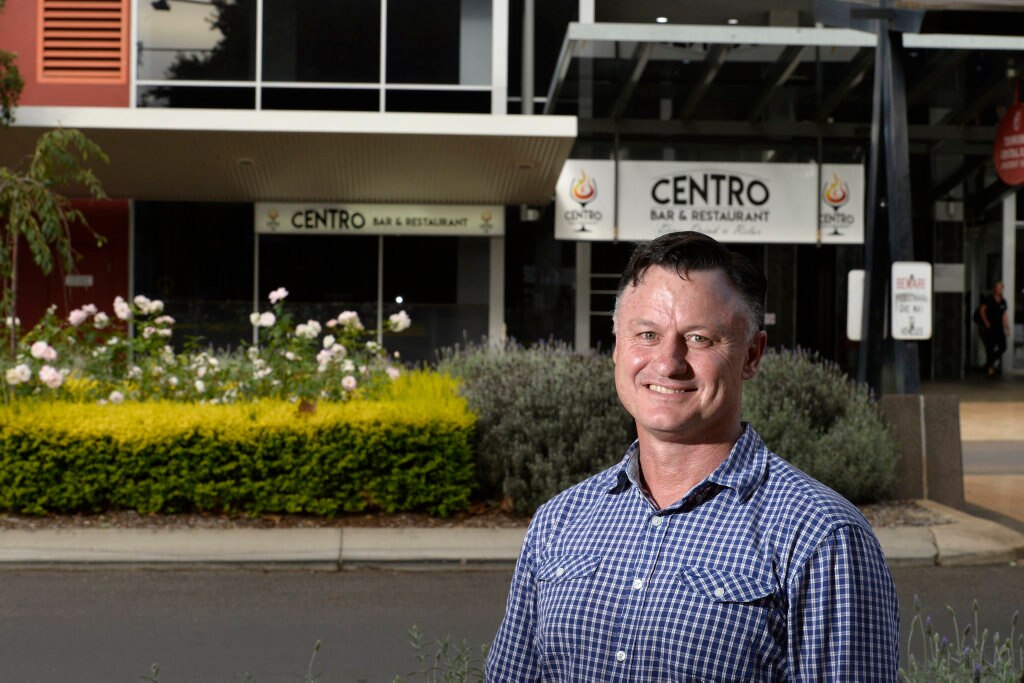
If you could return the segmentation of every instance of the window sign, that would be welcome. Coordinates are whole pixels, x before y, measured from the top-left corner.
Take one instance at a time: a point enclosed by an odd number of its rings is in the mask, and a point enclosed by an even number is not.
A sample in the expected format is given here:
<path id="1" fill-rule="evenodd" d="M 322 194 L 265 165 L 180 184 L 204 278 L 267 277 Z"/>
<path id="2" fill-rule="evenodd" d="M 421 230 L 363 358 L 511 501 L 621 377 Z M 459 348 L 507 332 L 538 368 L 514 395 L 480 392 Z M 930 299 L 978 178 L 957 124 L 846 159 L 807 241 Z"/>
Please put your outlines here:
<path id="1" fill-rule="evenodd" d="M 891 308 L 892 312 L 891 323 L 892 337 L 897 340 L 926 340 L 932 337 L 932 293 L 933 289 L 932 264 L 925 262 L 893 262 L 891 274 Z"/>
<path id="2" fill-rule="evenodd" d="M 855 269 L 848 272 L 847 311 L 847 319 L 846 330 L 847 338 L 852 341 L 861 341 L 865 274 L 864 269 Z"/>
<path id="3" fill-rule="evenodd" d="M 265 202 L 255 204 L 255 229 L 258 234 L 416 235 L 455 236 L 485 236 L 504 235 L 504 206 L 369 204 L 306 204 Z"/>

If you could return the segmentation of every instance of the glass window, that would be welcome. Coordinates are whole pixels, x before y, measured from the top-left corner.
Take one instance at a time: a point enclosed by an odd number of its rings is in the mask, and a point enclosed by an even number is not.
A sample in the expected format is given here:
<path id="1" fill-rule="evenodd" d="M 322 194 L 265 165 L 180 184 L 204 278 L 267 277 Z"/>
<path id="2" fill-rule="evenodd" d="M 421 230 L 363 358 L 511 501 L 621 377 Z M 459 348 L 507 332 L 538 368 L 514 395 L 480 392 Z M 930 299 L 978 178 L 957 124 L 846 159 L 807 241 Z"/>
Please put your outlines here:
<path id="1" fill-rule="evenodd" d="M 323 323 L 344 310 L 356 310 L 367 330 L 376 326 L 378 236 L 300 235 L 262 235 L 260 239 L 260 297 L 281 286 L 289 290 L 287 306 L 296 323 L 314 319 Z"/>
<path id="2" fill-rule="evenodd" d="M 489 239 L 476 237 L 388 236 L 384 238 L 384 275 L 383 314 L 384 318 L 400 310 L 406 310 L 413 322 L 412 327 L 402 333 L 385 335 L 384 344 L 389 351 L 398 351 L 405 362 L 433 361 L 436 349 L 469 340 L 479 341 L 487 333 L 489 277 Z"/>
<path id="3" fill-rule="evenodd" d="M 265 0 L 263 20 L 263 80 L 317 82 L 380 82 L 380 0 Z"/>
<path id="4" fill-rule="evenodd" d="M 462 0 L 433 0 L 427 3 L 420 0 L 387 0 L 387 81 L 391 83 L 415 83 L 458 84 L 460 76 L 460 28 Z"/>
<path id="5" fill-rule="evenodd" d="M 144 107 L 189 108 L 246 109 L 255 109 L 255 89 L 250 87 L 160 86 L 143 86 L 138 88 L 137 106 Z"/>
<path id="6" fill-rule="evenodd" d="M 261 105 L 262 109 L 340 111 L 380 111 L 380 94 L 378 89 L 325 89 L 303 88 L 263 88 L 262 93 L 262 101 Z"/>
<path id="7" fill-rule="evenodd" d="M 491 113 L 491 96 L 489 91 L 454 91 L 434 90 L 430 91 L 410 90 L 389 90 L 386 94 L 386 110 L 394 112 L 473 113 Z"/>
<path id="8" fill-rule="evenodd" d="M 255 80 L 255 50 L 256 0 L 227 0 L 215 3 L 196 2 L 192 0 L 161 0 L 157 2 L 138 2 L 138 79 L 144 80 Z"/>
<path id="9" fill-rule="evenodd" d="M 176 319 L 173 343 L 179 351 L 190 338 L 199 337 L 217 348 L 233 347 L 243 340 L 251 339 L 251 327 L 248 318 L 252 308 L 253 253 L 253 215 L 252 204 L 155 202 L 137 201 L 134 209 L 135 293 L 164 300 L 166 313 Z"/>

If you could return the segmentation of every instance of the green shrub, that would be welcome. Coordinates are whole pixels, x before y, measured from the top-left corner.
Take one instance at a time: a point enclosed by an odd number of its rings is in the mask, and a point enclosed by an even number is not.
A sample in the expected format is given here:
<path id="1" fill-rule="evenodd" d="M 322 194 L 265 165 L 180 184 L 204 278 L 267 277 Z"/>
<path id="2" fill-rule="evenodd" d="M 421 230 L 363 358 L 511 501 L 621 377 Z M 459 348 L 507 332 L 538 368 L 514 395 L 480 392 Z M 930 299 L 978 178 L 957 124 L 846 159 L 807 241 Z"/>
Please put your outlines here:
<path id="1" fill-rule="evenodd" d="M 128 509 L 142 513 L 194 511 L 331 515 L 370 509 L 391 512 L 420 510 L 443 516 L 463 509 L 469 504 L 472 481 L 471 443 L 474 419 L 450 378 L 420 371 L 397 379 L 372 401 L 320 402 L 314 414 L 299 413 L 294 402 L 276 401 L 202 406 L 171 402 L 150 402 L 105 405 L 34 401 L 0 409 L 0 509 L 27 514 Z"/>
<path id="2" fill-rule="evenodd" d="M 516 511 L 528 513 L 558 492 L 619 460 L 632 439 L 632 421 L 619 403 L 614 385 L 612 360 L 606 355 L 576 353 L 564 343 L 543 343 L 529 349 L 512 343 L 497 349 L 477 345 L 443 352 L 437 368 L 463 380 L 462 392 L 478 417 L 475 453 L 478 493 L 487 499 L 505 498 Z"/>
<path id="3" fill-rule="evenodd" d="M 872 400 L 867 387 L 855 383 L 835 364 L 804 351 L 770 350 L 763 359 L 759 372 L 744 388 L 743 415 L 760 433 L 768 447 L 798 467 L 854 502 L 862 503 L 890 498 L 895 491 L 898 451 L 894 439 Z"/>

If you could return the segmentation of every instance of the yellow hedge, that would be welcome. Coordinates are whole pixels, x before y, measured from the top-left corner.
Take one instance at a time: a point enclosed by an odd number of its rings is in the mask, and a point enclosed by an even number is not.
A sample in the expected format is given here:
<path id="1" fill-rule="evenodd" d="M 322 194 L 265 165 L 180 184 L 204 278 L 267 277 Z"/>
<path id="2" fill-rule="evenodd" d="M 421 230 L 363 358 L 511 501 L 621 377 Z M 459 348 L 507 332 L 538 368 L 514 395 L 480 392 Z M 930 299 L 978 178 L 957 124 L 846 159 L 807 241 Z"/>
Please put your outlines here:
<path id="1" fill-rule="evenodd" d="M 144 512 L 174 512 L 191 510 L 331 514 L 372 509 L 450 514 L 468 505 L 472 476 L 471 438 L 475 420 L 450 377 L 418 371 L 399 378 L 373 400 L 319 403 L 312 414 L 299 412 L 295 404 L 273 400 L 225 405 L 204 405 L 162 402 L 109 405 L 51 402 L 27 402 L 0 409 L 0 509 L 30 514 L 129 508 Z"/>

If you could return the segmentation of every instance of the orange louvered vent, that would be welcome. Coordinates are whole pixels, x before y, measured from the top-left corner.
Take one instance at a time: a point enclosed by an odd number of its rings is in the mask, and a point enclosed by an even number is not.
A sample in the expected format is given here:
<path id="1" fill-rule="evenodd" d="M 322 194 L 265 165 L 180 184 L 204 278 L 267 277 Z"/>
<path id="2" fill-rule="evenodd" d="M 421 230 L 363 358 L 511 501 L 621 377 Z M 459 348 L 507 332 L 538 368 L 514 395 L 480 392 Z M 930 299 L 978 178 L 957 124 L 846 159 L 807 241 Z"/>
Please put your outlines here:
<path id="1" fill-rule="evenodd" d="M 38 77 L 40 82 L 50 82 L 97 84 L 126 83 L 128 58 L 128 0 L 39 0 L 39 42 Z"/>

